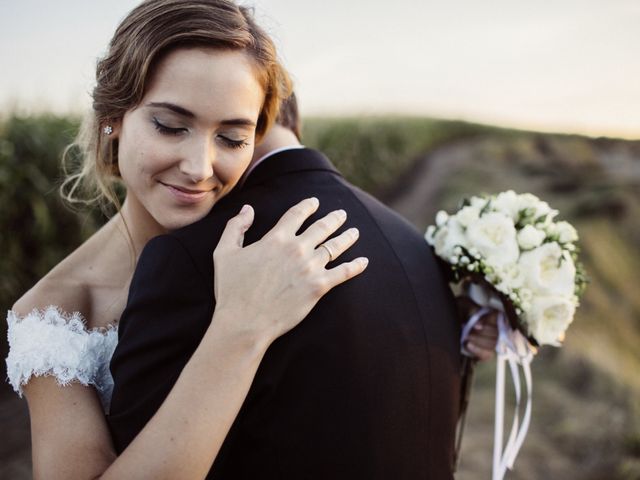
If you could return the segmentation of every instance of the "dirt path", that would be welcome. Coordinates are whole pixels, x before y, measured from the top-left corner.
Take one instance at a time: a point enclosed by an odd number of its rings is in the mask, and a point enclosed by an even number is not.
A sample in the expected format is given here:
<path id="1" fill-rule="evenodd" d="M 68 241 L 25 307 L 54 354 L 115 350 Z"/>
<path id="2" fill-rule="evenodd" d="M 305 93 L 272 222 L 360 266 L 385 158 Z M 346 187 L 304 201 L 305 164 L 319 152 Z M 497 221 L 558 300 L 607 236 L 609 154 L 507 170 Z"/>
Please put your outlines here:
<path id="1" fill-rule="evenodd" d="M 466 143 L 461 142 L 442 147 L 427 155 L 419 160 L 411 173 L 406 178 L 410 179 L 406 185 L 395 190 L 396 194 L 387 200 L 388 205 L 409 220 L 420 229 L 424 230 L 429 222 L 430 214 L 434 213 L 437 196 L 443 183 L 451 174 L 464 166 L 469 160 L 469 149 Z"/>

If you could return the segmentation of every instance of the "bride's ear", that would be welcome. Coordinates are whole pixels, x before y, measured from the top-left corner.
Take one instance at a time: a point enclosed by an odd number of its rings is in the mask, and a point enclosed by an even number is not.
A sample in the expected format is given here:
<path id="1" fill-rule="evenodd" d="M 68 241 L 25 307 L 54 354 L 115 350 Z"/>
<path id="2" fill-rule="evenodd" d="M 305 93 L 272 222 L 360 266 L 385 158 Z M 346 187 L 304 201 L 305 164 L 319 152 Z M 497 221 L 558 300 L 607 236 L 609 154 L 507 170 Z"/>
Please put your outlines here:
<path id="1" fill-rule="evenodd" d="M 121 130 L 122 122 L 122 118 L 117 120 L 111 120 L 104 122 L 101 126 L 101 133 L 106 139 L 110 140 L 114 140 L 118 139 Z"/>

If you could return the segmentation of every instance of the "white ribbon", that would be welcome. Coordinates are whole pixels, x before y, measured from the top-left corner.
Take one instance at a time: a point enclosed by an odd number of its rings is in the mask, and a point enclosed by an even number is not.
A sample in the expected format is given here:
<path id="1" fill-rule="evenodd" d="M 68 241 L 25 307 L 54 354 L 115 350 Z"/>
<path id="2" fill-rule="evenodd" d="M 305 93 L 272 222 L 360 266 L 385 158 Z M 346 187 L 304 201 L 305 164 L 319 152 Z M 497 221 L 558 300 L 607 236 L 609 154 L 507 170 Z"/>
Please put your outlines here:
<path id="1" fill-rule="evenodd" d="M 471 284 L 467 293 L 470 298 L 481 307 L 468 321 L 462 332 L 461 343 L 463 353 L 472 356 L 464 346 L 474 326 L 484 315 L 492 310 L 498 310 L 497 326 L 498 330 L 498 338 L 496 346 L 497 357 L 494 438 L 492 480 L 502 480 L 507 469 L 512 469 L 517 455 L 524 441 L 530 424 L 532 400 L 532 379 L 530 365 L 533 358 L 533 351 L 526 337 L 520 332 L 511 328 L 507 320 L 502 302 L 496 294 L 477 284 Z M 506 444 L 503 448 L 505 377 L 505 363 L 509 364 L 515 392 L 515 406 L 512 427 Z M 522 368 L 526 389 L 526 406 L 521 425 L 519 415 L 522 395 L 519 366 Z"/>

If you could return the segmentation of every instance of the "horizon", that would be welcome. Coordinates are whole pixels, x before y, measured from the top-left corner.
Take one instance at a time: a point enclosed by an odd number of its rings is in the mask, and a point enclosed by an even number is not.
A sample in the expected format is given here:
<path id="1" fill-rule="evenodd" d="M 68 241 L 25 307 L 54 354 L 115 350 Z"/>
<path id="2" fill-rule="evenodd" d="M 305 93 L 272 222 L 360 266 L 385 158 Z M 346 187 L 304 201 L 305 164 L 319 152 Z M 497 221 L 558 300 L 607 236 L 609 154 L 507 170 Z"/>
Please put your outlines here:
<path id="1" fill-rule="evenodd" d="M 521 130 L 640 140 L 640 29 L 640 4 L 631 0 L 616 0 L 606 3 L 595 0 L 560 0 L 552 6 L 516 4 L 507 0 L 489 0 L 482 4 L 461 0 L 444 5 L 434 1 L 397 0 L 393 9 L 380 0 L 355 0 L 347 4 L 326 0 L 322 5 L 302 0 L 291 6 L 284 0 L 260 0 L 240 3 L 255 5 L 256 19 L 274 38 L 286 66 L 293 74 L 303 117 L 407 116 L 457 120 Z M 118 22 L 137 4 L 137 0 L 113 0 L 107 4 L 69 0 L 61 0 L 52 7 L 49 2 L 26 0 L 22 2 L 0 5 L 0 57 L 4 71 L 0 78 L 0 110 L 5 114 L 12 112 L 48 112 L 80 115 L 89 108 L 93 71 L 97 57 L 102 54 Z"/>

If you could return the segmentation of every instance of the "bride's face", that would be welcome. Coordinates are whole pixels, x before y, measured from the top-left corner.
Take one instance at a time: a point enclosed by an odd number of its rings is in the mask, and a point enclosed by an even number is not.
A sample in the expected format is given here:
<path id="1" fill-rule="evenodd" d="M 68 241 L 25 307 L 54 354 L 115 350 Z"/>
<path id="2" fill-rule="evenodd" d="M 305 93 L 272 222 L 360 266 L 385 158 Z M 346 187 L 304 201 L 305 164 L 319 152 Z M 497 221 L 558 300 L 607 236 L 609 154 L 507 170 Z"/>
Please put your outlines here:
<path id="1" fill-rule="evenodd" d="M 250 162 L 254 147 L 255 128 L 265 96 L 251 59 L 242 51 L 221 51 L 209 49 L 179 49 L 168 54 L 156 66 L 146 93 L 140 105 L 126 113 L 114 132 L 118 141 L 119 170 L 127 189 L 127 196 L 147 210 L 159 225 L 168 230 L 179 228 L 203 218 L 218 200 L 229 192 L 238 181 Z"/>

